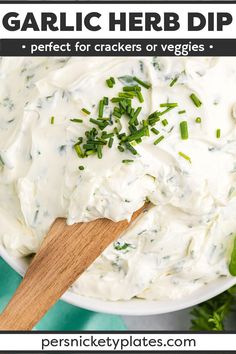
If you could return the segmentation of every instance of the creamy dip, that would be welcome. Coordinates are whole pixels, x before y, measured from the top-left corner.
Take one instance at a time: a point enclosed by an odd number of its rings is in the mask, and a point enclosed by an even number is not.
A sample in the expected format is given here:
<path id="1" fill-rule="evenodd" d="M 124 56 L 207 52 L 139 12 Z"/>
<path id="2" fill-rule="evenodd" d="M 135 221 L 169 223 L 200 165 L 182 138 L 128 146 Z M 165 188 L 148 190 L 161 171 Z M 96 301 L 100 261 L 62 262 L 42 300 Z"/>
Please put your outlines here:
<path id="1" fill-rule="evenodd" d="M 14 255 L 21 257 L 36 252 L 50 226 L 57 217 L 66 217 L 69 224 L 104 217 L 117 221 L 130 218 L 133 212 L 141 207 L 147 198 L 154 206 L 146 213 L 116 242 L 108 247 L 104 252 L 73 286 L 73 290 L 82 295 L 115 300 L 137 297 L 149 299 L 179 298 L 220 277 L 229 277 L 228 265 L 236 226 L 236 58 L 2 58 L 0 64 L 0 236 L 3 246 Z M 179 105 L 163 116 L 168 124 L 156 123 L 155 127 L 164 139 L 154 146 L 154 141 L 159 137 L 150 131 L 150 136 L 143 137 L 141 143 L 134 146 L 138 154 L 134 156 L 128 149 L 121 153 L 117 148 L 116 136 L 112 148 L 104 147 L 101 160 L 95 154 L 83 159 L 78 157 L 74 148 L 77 139 L 94 126 L 88 119 L 98 117 L 98 102 L 105 96 L 112 98 L 121 93 L 126 75 L 135 76 L 153 85 L 150 89 L 142 88 L 143 103 L 133 99 L 134 108 L 143 106 L 138 120 L 146 119 L 153 111 L 166 109 L 159 106 L 166 102 L 175 102 Z M 187 121 L 189 139 L 181 140 L 180 121 Z M 105 108 L 105 115 L 110 117 L 115 105 L 110 102 Z M 193 92 L 203 104 L 198 108 L 190 98 Z M 121 132 L 127 132 L 126 116 L 121 116 Z M 106 79 L 114 76 L 116 83 L 112 89 L 107 86 Z M 82 107 L 92 112 L 90 116 L 83 113 Z M 83 123 L 75 123 L 70 119 L 82 119 Z M 197 117 L 201 117 L 201 123 L 196 122 Z M 216 133 L 220 128 L 220 138 Z M 122 162 L 132 159 L 132 163 Z M 177 81 L 170 85 L 175 77 Z"/>

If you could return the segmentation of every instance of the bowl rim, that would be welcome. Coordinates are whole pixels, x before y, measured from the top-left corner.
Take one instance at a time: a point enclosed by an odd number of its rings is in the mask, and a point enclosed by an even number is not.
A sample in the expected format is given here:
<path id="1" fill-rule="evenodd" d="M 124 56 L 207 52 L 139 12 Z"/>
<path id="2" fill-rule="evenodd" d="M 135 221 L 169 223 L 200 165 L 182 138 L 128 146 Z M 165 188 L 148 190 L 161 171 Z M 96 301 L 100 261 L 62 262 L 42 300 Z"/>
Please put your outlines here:
<path id="1" fill-rule="evenodd" d="M 185 309 L 205 301 L 223 292 L 236 284 L 236 277 L 225 277 L 227 278 L 222 278 L 208 284 L 189 294 L 186 297 L 179 299 L 157 300 L 133 299 L 126 301 L 111 301 L 88 297 L 79 295 L 69 289 L 60 299 L 77 307 L 97 312 L 117 315 L 138 316 L 155 315 L 169 313 Z M 26 263 L 23 258 L 18 258 L 11 255 L 4 247 L 0 246 L 0 255 L 9 266 L 19 274 L 23 276 L 27 268 Z"/>

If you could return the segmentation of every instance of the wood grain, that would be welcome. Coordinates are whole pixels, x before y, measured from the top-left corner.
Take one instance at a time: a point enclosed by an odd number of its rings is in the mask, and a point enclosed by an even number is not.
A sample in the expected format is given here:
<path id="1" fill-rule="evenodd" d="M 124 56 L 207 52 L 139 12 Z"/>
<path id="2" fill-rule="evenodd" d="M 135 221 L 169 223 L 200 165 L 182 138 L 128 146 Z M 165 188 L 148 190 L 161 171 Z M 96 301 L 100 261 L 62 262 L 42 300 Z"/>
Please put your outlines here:
<path id="1" fill-rule="evenodd" d="M 91 222 L 75 224 L 71 226 L 67 225 L 64 219 L 57 219 L 54 223 L 43 243 L 40 249 L 33 259 L 27 272 L 22 282 L 11 300 L 4 311 L 0 316 L 0 330 L 31 330 L 48 310 L 64 293 L 74 282 L 94 261 L 104 250 L 107 246 L 115 240 L 126 230 L 129 225 L 127 221 L 116 222 L 106 219 L 99 219 Z M 132 222 L 143 212 L 146 207 L 145 206 L 133 214 Z"/>

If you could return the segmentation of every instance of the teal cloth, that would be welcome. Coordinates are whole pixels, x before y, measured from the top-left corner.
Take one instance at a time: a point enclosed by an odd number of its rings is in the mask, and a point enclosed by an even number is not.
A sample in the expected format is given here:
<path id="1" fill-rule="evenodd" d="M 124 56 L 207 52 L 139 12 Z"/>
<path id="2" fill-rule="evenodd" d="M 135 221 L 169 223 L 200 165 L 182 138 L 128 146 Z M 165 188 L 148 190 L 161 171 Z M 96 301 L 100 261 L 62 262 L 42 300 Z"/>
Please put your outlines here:
<path id="1" fill-rule="evenodd" d="M 41 330 L 65 331 L 80 330 L 122 330 L 126 329 L 125 325 L 121 317 L 113 315 L 98 313 L 78 308 L 72 305 L 70 305 L 62 301 L 58 301 L 53 307 L 45 316 L 37 326 L 36 329 Z M 21 281 L 21 277 L 7 265 L 0 256 L 0 312 L 5 307 Z"/>

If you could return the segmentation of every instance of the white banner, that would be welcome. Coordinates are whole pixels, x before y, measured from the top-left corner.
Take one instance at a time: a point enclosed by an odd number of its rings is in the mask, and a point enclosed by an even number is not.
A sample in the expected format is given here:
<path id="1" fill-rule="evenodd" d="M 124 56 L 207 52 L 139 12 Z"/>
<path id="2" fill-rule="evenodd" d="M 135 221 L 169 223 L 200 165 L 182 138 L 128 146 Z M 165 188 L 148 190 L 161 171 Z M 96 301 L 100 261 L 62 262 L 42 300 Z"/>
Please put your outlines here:
<path id="1" fill-rule="evenodd" d="M 46 4 L 42 2 L 41 4 L 31 4 L 33 3 L 22 4 L 14 3 L 0 4 L 0 35 L 1 39 L 16 38 L 91 38 L 173 38 L 182 38 L 189 39 L 200 38 L 204 39 L 209 38 L 236 38 L 236 3 L 231 3 L 221 4 L 217 3 L 213 4 L 189 4 L 167 3 L 163 4 L 157 3 L 153 4 L 149 3 L 144 4 L 140 3 L 131 4 L 127 3 L 117 4 L 94 4 L 92 3 L 82 4 L 78 2 L 65 4 L 61 3 L 53 4 Z M 194 26 L 194 30 L 190 29 Z"/>
<path id="2" fill-rule="evenodd" d="M 32 351 L 45 352 L 53 351 L 57 352 L 61 351 L 65 352 L 74 351 L 84 353 L 90 351 L 98 352 L 109 351 L 129 351 L 134 352 L 145 351 L 162 352 L 169 351 L 194 352 L 203 351 L 204 353 L 208 351 L 221 352 L 231 351 L 236 353 L 236 333 L 232 334 L 227 333 L 197 334 L 193 332 L 185 333 L 140 333 L 127 333 L 123 332 L 117 333 L 64 333 L 41 333 L 31 332 L 33 333 L 12 334 L 0 333 L 0 353 L 27 351 L 34 352 Z"/>

